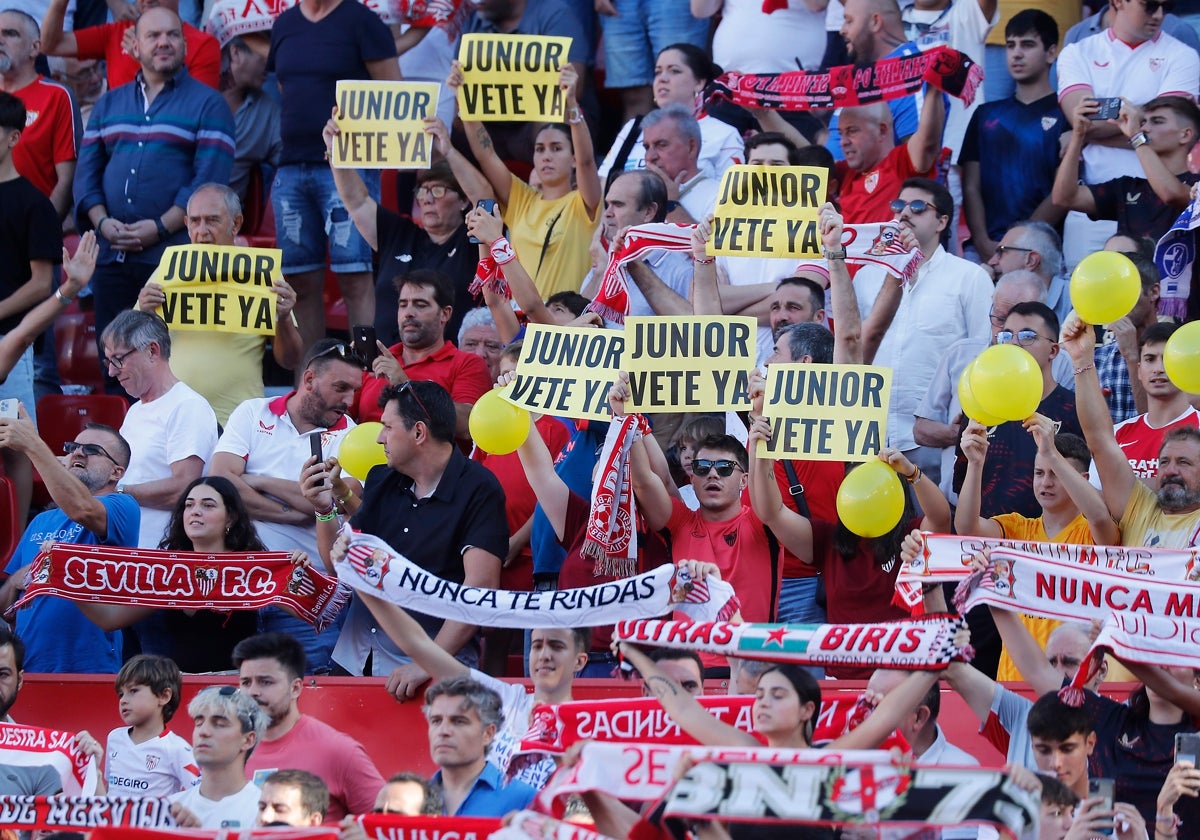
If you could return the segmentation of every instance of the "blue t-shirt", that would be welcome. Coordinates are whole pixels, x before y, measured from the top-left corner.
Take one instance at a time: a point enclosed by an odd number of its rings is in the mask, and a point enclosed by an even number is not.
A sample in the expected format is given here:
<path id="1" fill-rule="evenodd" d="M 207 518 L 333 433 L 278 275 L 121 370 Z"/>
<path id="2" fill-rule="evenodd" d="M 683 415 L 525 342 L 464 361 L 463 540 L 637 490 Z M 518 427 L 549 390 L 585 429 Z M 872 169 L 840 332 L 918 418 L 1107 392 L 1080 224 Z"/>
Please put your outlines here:
<path id="1" fill-rule="evenodd" d="M 324 18 L 314 23 L 304 16 L 298 4 L 281 13 L 271 29 L 268 71 L 276 72 L 281 92 L 280 134 L 282 143 L 280 164 L 324 163 L 325 150 L 322 132 L 335 102 L 337 80 L 370 80 L 367 62 L 396 57 L 395 43 L 389 29 L 377 14 L 358 2 L 342 2 Z"/>
<path id="2" fill-rule="evenodd" d="M 104 632 L 87 618 L 72 601 L 52 596 L 40 596 L 17 612 L 16 631 L 26 645 L 25 671 L 32 673 L 116 673 L 122 664 L 122 635 L 120 631 Z M 107 510 L 108 533 L 102 538 L 69 519 L 61 509 L 50 510 L 36 516 L 28 526 L 6 570 L 10 575 L 34 560 L 46 541 L 90 545 L 137 546 L 140 526 L 140 508 L 132 496 L 116 493 L 97 497 Z"/>
<path id="3" fill-rule="evenodd" d="M 505 784 L 500 770 L 490 762 L 485 764 L 483 771 L 475 781 L 470 792 L 457 810 L 452 816 L 469 817 L 502 817 L 510 812 L 525 809 L 532 802 L 537 792 L 527 784 L 514 780 Z M 430 780 L 431 785 L 441 788 L 441 771 L 439 770 Z"/>
<path id="4" fill-rule="evenodd" d="M 982 104 L 972 116 L 966 131 L 958 163 L 980 162 L 980 191 L 984 207 L 988 236 L 997 242 L 1014 223 L 1030 218 L 1045 196 L 1050 194 L 1059 160 L 1059 143 L 1061 135 L 1072 127 L 1059 106 L 1056 94 L 1052 93 L 1027 105 L 1012 97 Z"/>
<path id="5" fill-rule="evenodd" d="M 596 463 L 607 434 L 609 423 L 602 421 L 589 421 L 581 427 L 575 427 L 571 437 L 555 466 L 555 471 L 571 491 L 587 499 L 591 497 L 592 478 Z M 539 503 L 535 509 L 531 532 L 530 544 L 533 557 L 533 570 L 535 574 L 558 574 L 566 557 L 566 551 L 560 544 L 553 528 Z"/>

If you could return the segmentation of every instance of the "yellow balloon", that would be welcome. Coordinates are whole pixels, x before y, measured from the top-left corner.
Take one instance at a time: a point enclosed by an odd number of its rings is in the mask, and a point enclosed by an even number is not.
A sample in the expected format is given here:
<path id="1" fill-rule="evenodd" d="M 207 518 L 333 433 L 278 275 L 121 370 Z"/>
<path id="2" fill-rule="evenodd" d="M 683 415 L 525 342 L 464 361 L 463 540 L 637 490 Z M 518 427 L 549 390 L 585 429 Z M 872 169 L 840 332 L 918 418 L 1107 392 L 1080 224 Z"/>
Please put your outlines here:
<path id="1" fill-rule="evenodd" d="M 958 396 L 962 411 L 965 416 L 981 424 L 989 427 L 999 425 L 1004 420 L 988 413 L 981 408 L 971 389 L 969 380 L 973 362 L 965 367 L 958 381 Z"/>
<path id="2" fill-rule="evenodd" d="M 471 436 L 478 447 L 489 454 L 501 455 L 513 452 L 523 444 L 530 432 L 531 420 L 529 413 L 501 397 L 498 390 L 491 390 L 474 404 L 469 419 L 469 429 Z"/>
<path id="3" fill-rule="evenodd" d="M 1040 367 L 1031 354 L 1015 344 L 1003 344 L 987 347 L 970 366 L 969 384 L 971 392 L 983 412 L 1006 421 L 1023 420 L 1036 412 L 1041 401 L 1044 382 Z"/>
<path id="4" fill-rule="evenodd" d="M 1163 356 L 1165 371 L 1171 381 L 1183 391 L 1200 395 L 1200 322 L 1194 321 L 1182 326 L 1171 335 L 1166 344 Z"/>
<path id="5" fill-rule="evenodd" d="M 899 478 L 893 469 L 882 461 L 873 460 L 862 463 L 845 476 L 837 493 L 836 504 L 839 519 L 853 533 L 866 538 L 876 538 L 889 533 L 900 521 L 904 508 L 904 492 Z"/>
<path id="6" fill-rule="evenodd" d="M 365 481 L 368 473 L 372 467 L 386 463 L 386 457 L 383 445 L 376 441 L 383 427 L 379 422 L 368 422 L 357 425 L 342 438 L 337 455 L 338 461 L 344 471 L 361 481 Z"/>
<path id="7" fill-rule="evenodd" d="M 1071 301 L 1076 312 L 1085 323 L 1092 324 L 1109 324 L 1127 315 L 1136 304 L 1141 293 L 1141 285 L 1139 273 L 1130 259 L 1123 254 L 1110 251 L 1099 251 L 1089 255 L 1079 262 L 1072 274 L 1070 285 Z"/>

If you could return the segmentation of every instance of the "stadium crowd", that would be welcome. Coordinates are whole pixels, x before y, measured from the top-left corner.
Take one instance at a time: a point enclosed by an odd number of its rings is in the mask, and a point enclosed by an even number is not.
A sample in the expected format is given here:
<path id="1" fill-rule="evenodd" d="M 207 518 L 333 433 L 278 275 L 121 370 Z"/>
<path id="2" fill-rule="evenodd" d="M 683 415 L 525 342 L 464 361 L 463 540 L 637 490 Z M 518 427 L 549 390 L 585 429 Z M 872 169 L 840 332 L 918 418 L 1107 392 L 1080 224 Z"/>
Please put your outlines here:
<path id="1" fill-rule="evenodd" d="M 178 825 L 206 828 L 339 823 L 345 840 L 366 840 L 355 814 L 499 816 L 524 808 L 580 750 L 556 756 L 520 748 L 541 707 L 572 702 L 572 680 L 631 671 L 693 742 L 716 748 L 875 750 L 900 745 L 920 765 L 997 766 L 1041 804 L 1036 838 L 1200 838 L 1200 766 L 1183 748 L 1200 723 L 1200 663 L 1150 655 L 1091 658 L 1097 627 L 980 604 L 965 613 L 973 659 L 878 668 L 849 660 L 800 666 L 639 644 L 613 625 L 516 629 L 424 614 L 357 587 L 327 624 L 287 607 L 182 610 L 24 594 L 51 574 L 41 552 L 52 542 L 203 554 L 286 552 L 296 575 L 383 574 L 341 528 L 372 536 L 427 574 L 461 586 L 540 594 L 618 581 L 674 564 L 682 580 L 731 584 L 745 624 L 854 625 L 917 621 L 897 596 L 897 575 L 925 550 L 919 531 L 1013 542 L 1145 548 L 1149 563 L 1200 544 L 1200 400 L 1166 375 L 1167 343 L 1200 313 L 1190 229 L 1162 248 L 1200 182 L 1200 38 L 1168 0 L 1055 1 L 1034 9 L 1014 0 L 594 0 L 481 0 L 371 5 L 349 0 L 304 0 L 269 13 L 231 0 L 0 0 L 0 112 L 0 482 L 13 500 L 1 603 L 12 623 L 0 622 L 0 716 L 7 725 L 25 674 L 114 674 L 122 727 L 75 736 L 76 747 L 103 767 L 97 794 L 170 798 Z M 622 372 L 608 391 L 612 422 L 540 415 L 515 452 L 491 455 L 472 442 L 472 406 L 519 374 L 523 338 L 532 324 L 622 330 L 622 316 L 750 316 L 749 410 L 625 414 L 631 382 Z M 876 458 L 900 479 L 904 511 L 880 533 L 864 537 L 839 518 L 838 492 L 853 463 L 761 454 L 777 429 L 763 407 L 769 365 L 876 365 L 891 369 L 886 432 Z M 918 83 L 910 94 L 831 111 L 742 107 L 713 94 L 725 73 L 772 74 L 887 62 L 947 46 L 984 73 L 973 100 Z M 715 255 L 713 214 L 723 173 L 741 163 L 821 169 L 820 259 Z M 164 252 L 182 245 L 280 248 L 270 335 L 168 327 Z M 562 122 L 476 122 L 455 112 L 466 79 L 456 51 L 462 34 L 569 36 L 559 75 Z M 438 110 L 423 122 L 433 164 L 415 173 L 332 167 L 341 130 L 334 88 L 342 80 L 433 81 L 441 86 Z M 434 776 L 376 765 L 356 740 L 301 710 L 306 675 L 381 676 L 395 700 L 422 699 Z M 62 392 L 62 318 L 78 316 L 96 329 L 95 393 L 121 397 L 115 423 L 89 422 L 54 452 L 38 417 Z M 1030 417 L 990 425 L 966 416 L 959 386 L 968 365 L 993 344 L 1022 347 L 1036 363 L 1042 389 Z M 1070 298 L 1073 267 L 1103 249 L 1124 255 L 1138 277 L 1136 303 L 1108 324 L 1086 323 Z M 598 487 L 626 477 L 637 505 L 633 556 L 597 559 Z M 867 680 L 856 725 L 825 739 L 815 729 L 825 680 Z M 854 262 L 847 233 L 880 225 L 919 260 L 911 274 Z M 787 829 L 799 837 L 994 837 L 990 824 L 942 825 Z M 625 838 L 647 814 L 599 788 L 570 803 L 603 834 Z M 996 750 L 975 756 L 950 743 L 938 722 L 943 690 L 959 694 Z M 614 295 L 609 267 L 633 234 L 666 221 L 685 238 L 627 260 L 627 299 Z M 49 795 L 65 789 L 53 768 L 0 761 L 0 794 Z M 356 479 L 338 457 L 354 428 L 378 421 L 385 460 Z M 714 677 L 752 698 L 752 727 L 731 725 L 696 699 Z M 191 741 L 171 727 L 181 704 L 181 673 L 237 673 L 239 687 L 206 687 L 187 704 Z M 712 820 L 691 825 L 695 836 L 758 836 L 765 827 Z M 986 549 L 963 558 L 997 587 L 1016 586 Z M 918 614 L 956 613 L 949 590 L 926 584 Z M 523 657 L 533 691 L 506 680 L 509 657 Z M 1110 698 L 1103 682 L 1137 682 L 1129 698 Z M 1033 701 L 1002 683 L 1027 682 Z"/>

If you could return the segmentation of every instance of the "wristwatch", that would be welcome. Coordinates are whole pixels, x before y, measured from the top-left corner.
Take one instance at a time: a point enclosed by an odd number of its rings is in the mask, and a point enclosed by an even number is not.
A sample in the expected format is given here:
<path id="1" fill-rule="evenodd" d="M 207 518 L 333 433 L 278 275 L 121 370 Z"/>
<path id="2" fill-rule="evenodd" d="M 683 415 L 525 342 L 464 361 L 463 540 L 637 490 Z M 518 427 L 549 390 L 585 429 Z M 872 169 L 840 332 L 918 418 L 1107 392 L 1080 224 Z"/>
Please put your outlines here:
<path id="1" fill-rule="evenodd" d="M 1148 143 L 1148 139 L 1145 133 L 1140 131 L 1131 136 L 1129 140 L 1129 144 L 1134 150 Z"/>
<path id="2" fill-rule="evenodd" d="M 666 203 L 666 212 L 669 213 L 673 212 L 681 206 L 679 201 L 675 200 L 668 200 Z"/>
<path id="3" fill-rule="evenodd" d="M 846 249 L 843 248 L 838 250 L 830 250 L 828 249 L 824 251 L 824 256 L 826 260 L 845 260 L 847 255 Z"/>

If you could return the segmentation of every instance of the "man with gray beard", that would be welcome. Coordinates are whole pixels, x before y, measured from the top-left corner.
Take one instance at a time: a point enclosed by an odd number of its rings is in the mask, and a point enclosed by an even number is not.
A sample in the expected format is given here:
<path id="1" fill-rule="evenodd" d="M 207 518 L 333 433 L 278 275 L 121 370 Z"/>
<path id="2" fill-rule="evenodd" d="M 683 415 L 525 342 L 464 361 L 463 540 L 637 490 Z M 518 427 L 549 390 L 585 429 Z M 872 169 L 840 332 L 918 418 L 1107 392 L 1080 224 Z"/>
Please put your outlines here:
<path id="1" fill-rule="evenodd" d="M 1138 478 L 1125 454 L 1117 443 L 1094 363 L 1095 332 L 1074 313 L 1064 324 L 1060 346 L 1067 350 L 1075 365 L 1077 413 L 1099 474 L 1104 499 L 1110 514 L 1120 524 L 1123 545 L 1169 548 L 1186 548 L 1200 543 L 1200 430 L 1189 426 L 1174 429 L 1163 437 L 1159 455 L 1157 493 Z"/>
<path id="2" fill-rule="evenodd" d="M 61 459 L 43 441 L 22 407 L 17 418 L 0 418 L 0 447 L 24 453 L 41 475 L 57 508 L 41 513 L 30 522 L 6 570 L 10 576 L 0 589 L 0 610 L 6 610 L 25 587 L 31 570 L 33 579 L 49 572 L 47 566 L 34 562 L 45 542 L 136 547 L 140 523 L 140 509 L 133 496 L 115 492 L 130 460 L 130 446 L 114 428 L 90 423 L 64 446 L 66 456 Z M 25 670 L 40 673 L 116 673 L 122 662 L 122 637 L 119 631 L 107 633 L 88 620 L 72 601 L 52 596 L 41 596 L 17 613 L 16 630 L 26 644 Z"/>

